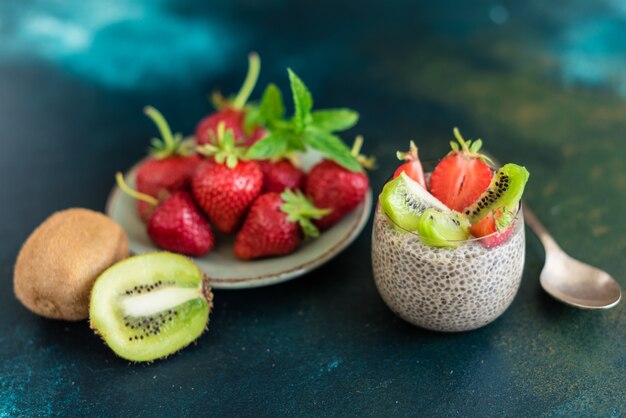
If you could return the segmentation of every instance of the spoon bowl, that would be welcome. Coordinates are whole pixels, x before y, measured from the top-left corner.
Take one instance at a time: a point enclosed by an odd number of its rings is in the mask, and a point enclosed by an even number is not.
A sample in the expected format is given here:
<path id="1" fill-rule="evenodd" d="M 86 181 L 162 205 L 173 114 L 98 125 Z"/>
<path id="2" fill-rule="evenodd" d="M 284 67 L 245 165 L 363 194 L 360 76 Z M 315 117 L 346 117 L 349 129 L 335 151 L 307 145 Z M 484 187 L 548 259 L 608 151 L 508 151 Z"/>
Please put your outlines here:
<path id="1" fill-rule="evenodd" d="M 587 309 L 605 309 L 610 308 L 618 304 L 621 298 L 621 289 L 615 280 L 607 273 L 599 269 L 575 259 L 562 252 L 553 252 L 547 259 L 540 276 L 540 282 L 545 291 L 558 300 L 575 307 Z"/>
<path id="2" fill-rule="evenodd" d="M 589 309 L 607 309 L 616 306 L 621 298 L 621 288 L 615 279 L 604 271 L 582 262 L 571 257 L 562 250 L 529 208 L 525 205 L 524 214 L 527 225 L 537 234 L 545 249 L 546 259 L 545 264 L 540 276 L 540 283 L 546 292 L 559 301 L 578 308 Z"/>

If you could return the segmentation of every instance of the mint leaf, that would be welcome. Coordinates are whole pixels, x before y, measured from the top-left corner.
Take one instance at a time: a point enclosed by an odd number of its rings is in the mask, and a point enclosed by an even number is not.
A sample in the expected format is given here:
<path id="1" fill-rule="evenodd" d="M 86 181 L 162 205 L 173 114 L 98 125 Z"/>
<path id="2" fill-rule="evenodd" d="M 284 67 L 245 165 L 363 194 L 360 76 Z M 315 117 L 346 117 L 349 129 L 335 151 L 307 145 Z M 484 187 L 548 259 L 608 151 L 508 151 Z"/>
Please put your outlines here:
<path id="1" fill-rule="evenodd" d="M 361 171 L 362 169 L 357 159 L 352 155 L 350 150 L 340 138 L 330 133 L 321 130 L 315 127 L 311 126 L 306 128 L 303 134 L 303 141 L 305 145 L 317 150 L 338 164 L 352 171 Z"/>
<path id="2" fill-rule="evenodd" d="M 298 131 L 302 131 L 311 118 L 310 113 L 313 106 L 313 100 L 311 94 L 306 86 L 298 76 L 289 68 L 288 71 L 293 98 L 295 111 L 294 117 L 295 125 Z"/>
<path id="3" fill-rule="evenodd" d="M 260 115 L 265 125 L 272 126 L 274 121 L 279 120 L 284 116 L 285 110 L 283 102 L 282 94 L 278 87 L 274 84 L 269 84 L 266 88 L 263 94 L 259 107 Z"/>
<path id="4" fill-rule="evenodd" d="M 357 122 L 359 118 L 359 114 L 352 110 L 343 108 L 345 109 L 327 109 L 315 111 L 312 112 L 312 125 L 321 130 L 328 132 L 342 131 L 353 127 Z"/>
<path id="5" fill-rule="evenodd" d="M 249 159 L 269 159 L 275 157 L 279 157 L 285 154 L 289 148 L 290 141 L 290 137 L 289 133 L 281 131 L 275 131 L 258 141 L 248 149 L 245 156 Z"/>

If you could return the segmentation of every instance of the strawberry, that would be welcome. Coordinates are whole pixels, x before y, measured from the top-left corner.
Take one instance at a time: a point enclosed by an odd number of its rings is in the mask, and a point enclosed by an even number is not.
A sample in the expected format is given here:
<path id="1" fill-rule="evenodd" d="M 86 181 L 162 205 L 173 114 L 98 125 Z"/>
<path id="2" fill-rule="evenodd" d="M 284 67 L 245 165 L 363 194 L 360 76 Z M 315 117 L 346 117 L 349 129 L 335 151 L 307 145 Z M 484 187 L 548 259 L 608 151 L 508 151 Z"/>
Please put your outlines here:
<path id="1" fill-rule="evenodd" d="M 414 142 L 410 140 L 409 152 L 403 152 L 397 151 L 396 155 L 399 160 L 406 162 L 399 166 L 394 173 L 393 178 L 398 177 L 404 171 L 409 177 L 417 182 L 426 190 L 426 185 L 423 168 L 418 155 L 418 149 Z"/>
<path id="2" fill-rule="evenodd" d="M 470 141 L 464 141 L 457 128 L 454 128 L 454 133 L 459 144 L 451 142 L 452 151 L 440 161 L 431 174 L 430 183 L 430 193 L 451 209 L 461 211 L 476 201 L 489 185 L 493 174 L 489 165 L 491 161 L 484 155 L 478 153 L 482 145 L 482 140 Z"/>
<path id="3" fill-rule="evenodd" d="M 315 165 L 308 174 L 305 189 L 306 195 L 312 199 L 313 204 L 317 207 L 331 209 L 330 213 L 314 222 L 322 230 L 327 229 L 336 223 L 346 215 L 355 209 L 364 199 L 369 187 L 369 180 L 367 175 L 363 170 L 357 171 L 351 171 L 330 160 L 326 159 Z M 363 139 L 357 136 L 352 152 L 353 156 L 358 159 L 362 166 L 369 168 L 373 167 L 373 160 L 358 155 Z"/>
<path id="4" fill-rule="evenodd" d="M 246 212 L 252 203 L 260 193 L 263 185 L 263 174 L 259 165 L 256 161 L 244 161 L 240 159 L 245 151 L 243 147 L 236 146 L 232 131 L 225 131 L 225 124 L 221 123 L 218 127 L 217 145 L 206 144 L 197 151 L 212 158 L 200 164 L 192 179 L 192 189 L 194 197 L 200 206 L 208 216 L 210 222 L 222 233 L 229 234 L 235 231 L 241 223 Z"/>
<path id="5" fill-rule="evenodd" d="M 249 66 L 247 75 L 245 81 L 236 97 L 232 100 L 226 100 L 218 94 L 214 94 L 214 102 L 218 110 L 202 119 L 196 127 L 195 136 L 197 145 L 214 144 L 217 136 L 217 129 L 220 123 L 225 123 L 225 129 L 232 131 L 236 142 L 249 146 L 257 141 L 267 134 L 261 126 L 254 126 L 246 128 L 245 120 L 246 118 L 246 112 L 245 105 L 254 88 L 259 75 L 260 65 L 260 61 L 257 54 L 253 53 L 249 55 Z"/>
<path id="6" fill-rule="evenodd" d="M 245 260 L 263 257 L 289 254 L 295 250 L 301 241 L 303 235 L 314 237 L 318 236 L 319 232 L 310 219 L 318 219 L 329 211 L 315 208 L 309 200 L 300 191 L 294 192 L 288 189 L 282 193 L 273 192 L 264 194 L 258 197 L 253 204 L 235 241 L 234 252 L 236 257 Z"/>
<path id="7" fill-rule="evenodd" d="M 142 162 L 137 169 L 136 180 L 136 186 L 139 192 L 158 198 L 163 197 L 173 192 L 185 189 L 189 186 L 192 174 L 201 160 L 197 155 L 191 155 L 191 149 L 182 142 L 182 137 L 180 133 L 172 134 L 169 125 L 160 112 L 151 106 L 144 109 L 145 114 L 151 118 L 157 126 L 163 139 L 152 139 L 151 157 Z M 138 200 L 137 205 L 140 216 L 146 220 L 152 207 L 144 201 Z"/>
<path id="8" fill-rule="evenodd" d="M 225 123 L 226 129 L 232 130 L 237 142 L 248 146 L 253 144 L 266 135 L 266 131 L 260 126 L 253 127 L 251 132 L 247 134 L 244 124 L 245 114 L 243 110 L 230 107 L 225 107 L 201 120 L 196 128 L 195 137 L 198 145 L 210 144 L 215 142 L 215 137 L 219 123 Z"/>
<path id="9" fill-rule="evenodd" d="M 499 209 L 490 213 L 477 223 L 470 227 L 470 231 L 475 238 L 482 238 L 478 241 L 487 248 L 493 248 L 505 242 L 511 233 L 514 227 L 515 216 L 509 212 L 505 212 L 503 209 Z"/>
<path id="10" fill-rule="evenodd" d="M 258 161 L 263 173 L 263 193 L 272 192 L 281 192 L 286 189 L 299 190 L 303 189 L 306 176 L 304 172 L 287 159 L 281 159 L 277 161 L 267 160 Z"/>
<path id="11" fill-rule="evenodd" d="M 210 225 L 187 191 L 177 191 L 160 201 L 153 197 L 133 190 L 125 183 L 121 173 L 117 173 L 116 177 L 119 187 L 125 192 L 152 207 L 151 213 L 147 220 L 147 233 L 154 244 L 165 250 L 192 256 L 201 256 L 211 251 L 215 245 L 214 236 Z"/>

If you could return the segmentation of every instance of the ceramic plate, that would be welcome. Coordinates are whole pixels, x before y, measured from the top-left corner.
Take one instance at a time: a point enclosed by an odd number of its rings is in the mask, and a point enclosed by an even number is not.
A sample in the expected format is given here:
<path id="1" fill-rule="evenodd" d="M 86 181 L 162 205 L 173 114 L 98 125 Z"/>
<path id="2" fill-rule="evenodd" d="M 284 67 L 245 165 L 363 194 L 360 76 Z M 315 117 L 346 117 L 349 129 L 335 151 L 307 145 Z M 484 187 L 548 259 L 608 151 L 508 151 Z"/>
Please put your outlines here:
<path id="1" fill-rule="evenodd" d="M 213 288 L 250 288 L 271 285 L 292 279 L 302 275 L 325 263 L 337 255 L 357 237 L 364 227 L 369 216 L 372 204 L 372 194 L 370 188 L 363 203 L 333 227 L 323 233 L 316 239 L 303 242 L 296 252 L 286 256 L 250 261 L 242 261 L 235 258 L 233 254 L 234 236 L 216 236 L 216 248 L 206 256 L 195 258 L 195 263 L 210 277 Z M 138 216 L 134 199 L 114 187 L 109 196 L 107 203 L 107 214 L 114 220 L 121 225 L 128 235 L 131 251 L 135 254 L 158 251 L 147 235 L 144 224 Z M 306 171 L 321 158 L 320 154 L 314 152 L 310 152 L 302 156 L 301 163 Z M 133 188 L 137 164 L 124 177 Z"/>

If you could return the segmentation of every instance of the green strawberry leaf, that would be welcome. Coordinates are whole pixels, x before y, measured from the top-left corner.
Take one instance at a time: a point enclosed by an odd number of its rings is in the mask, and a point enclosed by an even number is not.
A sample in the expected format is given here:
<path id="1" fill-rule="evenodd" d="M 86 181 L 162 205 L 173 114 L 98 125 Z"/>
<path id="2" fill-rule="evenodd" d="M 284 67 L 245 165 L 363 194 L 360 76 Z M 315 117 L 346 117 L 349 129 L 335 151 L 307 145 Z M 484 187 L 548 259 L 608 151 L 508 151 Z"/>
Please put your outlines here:
<path id="1" fill-rule="evenodd" d="M 295 127 L 298 132 L 302 132 L 307 124 L 310 123 L 311 115 L 310 115 L 313 105 L 313 100 L 311 94 L 306 86 L 298 76 L 289 68 L 288 71 L 293 98 L 295 112 L 294 117 Z"/>
<path id="2" fill-rule="evenodd" d="M 247 150 L 246 154 L 246 158 L 251 159 L 268 159 L 284 155 L 290 148 L 291 136 L 289 132 L 279 130 L 271 132 L 265 137 L 258 141 Z"/>
<path id="3" fill-rule="evenodd" d="M 312 125 L 321 130 L 328 132 L 333 132 L 346 130 L 354 126 L 357 122 L 359 118 L 359 114 L 351 109 L 343 109 L 327 109 L 315 111 L 312 112 Z"/>
<path id="4" fill-rule="evenodd" d="M 494 217 L 496 228 L 498 232 L 502 232 L 512 225 L 516 218 L 515 214 L 506 210 L 504 207 L 494 211 Z"/>
<path id="5" fill-rule="evenodd" d="M 310 219 L 319 219 L 331 212 L 329 209 L 320 209 L 314 206 L 312 202 L 300 191 L 294 191 L 287 189 L 280 195 L 284 203 L 280 207 L 283 212 L 287 214 L 287 220 L 290 222 L 298 222 L 305 236 L 312 238 L 319 236 L 319 231 Z"/>
<path id="6" fill-rule="evenodd" d="M 340 138 L 330 133 L 324 131 L 312 126 L 308 126 L 305 130 L 302 137 L 305 145 L 310 147 L 320 152 L 338 164 L 351 171 L 362 171 L 362 168 L 357 158 L 351 152 L 351 151 Z"/>

